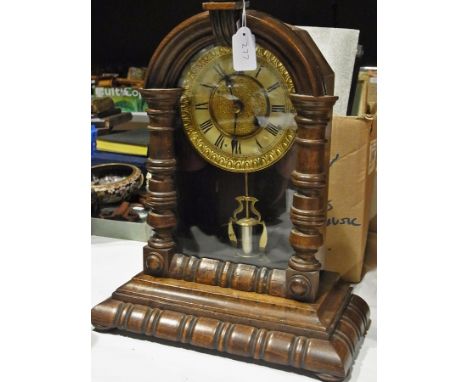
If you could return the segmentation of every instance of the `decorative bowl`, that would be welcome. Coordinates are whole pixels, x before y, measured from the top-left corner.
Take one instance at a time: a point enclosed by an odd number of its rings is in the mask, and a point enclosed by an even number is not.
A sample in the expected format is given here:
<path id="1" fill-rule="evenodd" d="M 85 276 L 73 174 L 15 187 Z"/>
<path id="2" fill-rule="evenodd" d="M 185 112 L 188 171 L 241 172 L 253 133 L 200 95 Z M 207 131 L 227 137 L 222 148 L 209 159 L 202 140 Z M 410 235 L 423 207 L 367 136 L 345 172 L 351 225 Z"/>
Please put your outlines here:
<path id="1" fill-rule="evenodd" d="M 91 190 L 99 202 L 104 204 L 111 203 L 117 203 L 126 199 L 138 190 L 144 182 L 144 178 L 141 170 L 137 167 L 129 164 L 119 163 L 108 163 L 92 166 L 91 169 Z"/>

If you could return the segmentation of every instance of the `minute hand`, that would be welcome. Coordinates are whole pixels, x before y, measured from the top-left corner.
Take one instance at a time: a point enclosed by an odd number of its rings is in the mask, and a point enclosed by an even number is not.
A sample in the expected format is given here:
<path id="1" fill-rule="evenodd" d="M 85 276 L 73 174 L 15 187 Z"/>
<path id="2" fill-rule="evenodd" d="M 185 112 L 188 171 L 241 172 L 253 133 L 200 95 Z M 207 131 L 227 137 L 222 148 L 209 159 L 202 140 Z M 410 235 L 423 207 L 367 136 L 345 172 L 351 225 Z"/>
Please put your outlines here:
<path id="1" fill-rule="evenodd" d="M 233 83 L 232 79 L 229 75 L 225 74 L 224 77 L 224 78 L 226 85 L 227 86 L 232 97 L 234 98 L 233 89 Z M 233 134 L 235 138 L 236 137 L 236 133 L 237 119 L 238 114 L 237 110 L 234 110 L 234 130 Z"/>
<path id="2" fill-rule="evenodd" d="M 234 118 L 234 129 L 233 134 L 236 138 L 236 133 L 237 121 L 238 115 L 235 111 Z"/>
<path id="3" fill-rule="evenodd" d="M 227 86 L 230 92 L 231 96 L 233 96 L 233 82 L 231 78 L 226 74 L 224 78 L 225 82 L 226 82 L 226 86 Z"/>
<path id="4" fill-rule="evenodd" d="M 233 137 L 231 141 L 231 147 L 233 155 L 235 153 L 237 154 L 239 149 L 240 149 L 238 141 L 236 134 L 236 131 L 238 114 L 237 112 L 234 112 L 234 122 Z"/>

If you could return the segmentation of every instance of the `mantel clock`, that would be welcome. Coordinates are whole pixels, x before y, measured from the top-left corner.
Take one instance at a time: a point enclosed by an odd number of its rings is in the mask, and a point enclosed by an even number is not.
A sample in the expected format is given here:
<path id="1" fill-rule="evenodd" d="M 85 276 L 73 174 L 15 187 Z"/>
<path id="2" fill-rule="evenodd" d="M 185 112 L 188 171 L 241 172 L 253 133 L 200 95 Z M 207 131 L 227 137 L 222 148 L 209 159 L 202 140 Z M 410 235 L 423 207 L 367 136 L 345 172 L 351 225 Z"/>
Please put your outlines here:
<path id="1" fill-rule="evenodd" d="M 308 33 L 258 11 L 248 10 L 246 22 L 256 38 L 257 67 L 253 70 L 234 71 L 231 44 L 243 2 L 216 1 L 203 3 L 204 12 L 187 19 L 170 32 L 159 45 L 150 60 L 144 89 L 139 90 L 148 104 L 150 140 L 147 168 L 151 175 L 148 187 L 148 223 L 153 227 L 153 235 L 143 250 L 143 271 L 115 291 L 111 297 L 92 309 L 92 322 L 97 330 L 117 329 L 266 362 L 305 370 L 326 381 L 338 381 L 346 378 L 369 323 L 369 308 L 337 274 L 323 271 L 315 255 L 322 245 L 325 232 L 328 176 L 328 148 L 332 109 L 337 97 L 333 96 L 334 74 Z"/>

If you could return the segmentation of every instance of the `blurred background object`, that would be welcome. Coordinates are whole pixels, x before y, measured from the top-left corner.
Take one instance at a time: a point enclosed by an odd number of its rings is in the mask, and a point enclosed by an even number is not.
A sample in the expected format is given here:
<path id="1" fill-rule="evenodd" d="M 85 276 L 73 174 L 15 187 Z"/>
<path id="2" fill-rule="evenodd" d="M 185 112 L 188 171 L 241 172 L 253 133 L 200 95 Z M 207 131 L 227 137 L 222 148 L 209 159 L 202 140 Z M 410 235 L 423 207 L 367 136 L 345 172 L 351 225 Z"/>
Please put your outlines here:
<path id="1" fill-rule="evenodd" d="M 359 70 L 353 104 L 351 115 L 356 115 L 371 114 L 373 115 L 377 113 L 377 67 L 361 67 Z"/>
<path id="2" fill-rule="evenodd" d="M 187 18 L 202 11 L 200 0 L 146 1 L 133 2 L 128 0 L 95 0 L 91 2 L 92 12 L 92 74 L 111 73 L 118 73 L 119 77 L 126 77 L 129 66 L 142 67 L 147 65 L 155 48 L 172 28 Z M 270 14 L 292 25 L 302 25 L 324 27 L 355 29 L 360 30 L 359 43 L 364 49 L 358 66 L 377 66 L 377 2 L 373 0 L 350 1 L 346 0 L 295 0 L 291 2 L 280 0 L 251 0 L 250 7 Z"/>

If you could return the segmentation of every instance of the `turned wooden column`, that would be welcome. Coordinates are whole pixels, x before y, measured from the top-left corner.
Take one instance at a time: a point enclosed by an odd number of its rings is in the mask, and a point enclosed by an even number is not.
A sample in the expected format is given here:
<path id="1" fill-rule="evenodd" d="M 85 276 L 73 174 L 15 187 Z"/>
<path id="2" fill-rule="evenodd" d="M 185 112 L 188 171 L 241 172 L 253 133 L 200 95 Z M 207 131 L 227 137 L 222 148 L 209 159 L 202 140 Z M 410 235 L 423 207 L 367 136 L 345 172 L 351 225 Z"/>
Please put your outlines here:
<path id="1" fill-rule="evenodd" d="M 237 31 L 236 22 L 240 17 L 243 6 L 242 1 L 213 0 L 215 1 L 203 2 L 203 9 L 209 11 L 211 25 L 215 39 L 217 44 L 230 47 L 232 44 L 232 36 Z M 246 9 L 250 3 L 246 0 Z"/>
<path id="2" fill-rule="evenodd" d="M 290 236 L 290 242 L 295 252 L 289 260 L 286 276 L 286 286 L 288 297 L 298 300 L 310 302 L 315 301 L 318 292 L 321 263 L 314 257 L 322 245 L 326 223 L 328 172 L 328 164 L 326 160 L 326 129 L 332 114 L 332 108 L 338 97 L 332 96 L 314 96 L 295 94 L 291 94 L 290 98 L 297 112 L 296 121 L 298 129 L 296 137 L 297 153 L 297 159 L 296 168 L 290 177 L 296 189 L 290 214 L 293 225 Z"/>
<path id="3" fill-rule="evenodd" d="M 150 209 L 147 221 L 152 228 L 154 233 L 144 248 L 144 272 L 153 276 L 162 275 L 167 272 L 173 255 L 175 251 L 175 242 L 173 236 L 173 232 L 176 226 L 176 217 L 175 212 L 177 197 L 174 182 L 174 175 L 176 168 L 176 161 L 174 151 L 174 139 L 173 135 L 175 119 L 177 108 L 183 89 L 179 88 L 172 89 L 141 89 L 140 93 L 148 105 L 147 113 L 149 117 L 149 127 L 150 134 L 148 152 L 147 169 L 151 176 L 148 188 L 149 195 L 146 204 Z"/>

